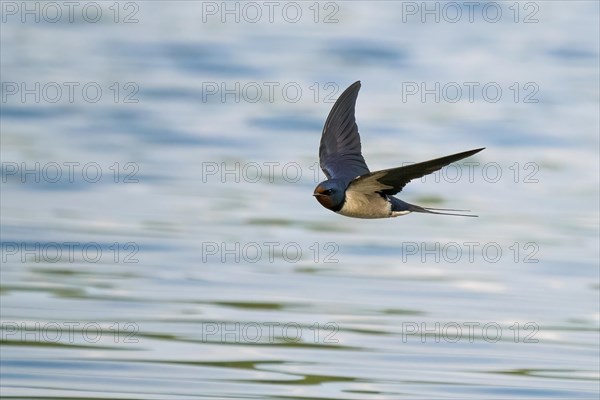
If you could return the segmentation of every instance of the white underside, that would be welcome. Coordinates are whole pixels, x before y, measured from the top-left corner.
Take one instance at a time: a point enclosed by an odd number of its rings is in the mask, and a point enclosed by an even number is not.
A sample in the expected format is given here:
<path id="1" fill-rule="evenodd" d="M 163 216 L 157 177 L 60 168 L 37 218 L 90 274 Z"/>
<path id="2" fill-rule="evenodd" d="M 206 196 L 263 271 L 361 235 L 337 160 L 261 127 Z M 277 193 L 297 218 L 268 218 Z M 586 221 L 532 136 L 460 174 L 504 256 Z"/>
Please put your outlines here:
<path id="1" fill-rule="evenodd" d="M 406 215 L 412 212 L 410 211 L 393 211 L 391 217 L 394 217 Z"/>
<path id="2" fill-rule="evenodd" d="M 351 190 L 347 190 L 345 194 L 346 198 L 345 202 L 341 210 L 338 211 L 339 214 L 349 217 L 370 219 L 396 217 L 410 213 L 410 211 L 396 211 L 392 212 L 392 207 L 390 202 L 376 193 L 371 193 L 367 194 Z"/>

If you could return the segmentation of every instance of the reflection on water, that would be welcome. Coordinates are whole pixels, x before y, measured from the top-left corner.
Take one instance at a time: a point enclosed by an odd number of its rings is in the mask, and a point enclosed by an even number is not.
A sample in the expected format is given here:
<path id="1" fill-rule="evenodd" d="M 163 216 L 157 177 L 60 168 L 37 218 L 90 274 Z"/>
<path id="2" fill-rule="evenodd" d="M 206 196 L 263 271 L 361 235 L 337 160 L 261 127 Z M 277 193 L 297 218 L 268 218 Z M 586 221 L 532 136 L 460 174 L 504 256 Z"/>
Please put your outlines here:
<path id="1" fill-rule="evenodd" d="M 23 23 L 14 19 L 2 24 L 2 82 L 96 84 L 103 90 L 101 99 L 48 102 L 49 91 L 37 103 L 32 95 L 9 95 L 12 86 L 2 85 L 2 150 L 1 389 L 3 398 L 97 398 L 158 399 L 203 398 L 335 399 L 444 398 L 501 399 L 597 399 L 599 374 L 598 175 L 598 130 L 598 4 L 538 3 L 539 23 L 401 23 L 403 3 L 338 3 L 337 23 L 222 23 L 217 19 L 202 24 L 202 2 L 188 2 L 166 7 L 160 2 L 139 2 L 138 23 Z M 333 99 L 356 78 L 364 81 L 357 110 L 365 157 L 374 170 L 482 146 L 488 149 L 457 167 L 408 186 L 402 197 L 417 204 L 474 210 L 480 219 L 412 215 L 387 221 L 352 220 L 327 212 L 311 198 L 312 189 L 323 177 L 315 162 L 320 131 Z M 495 82 L 505 93 L 497 103 L 479 95 L 456 102 L 406 97 L 407 83 L 468 82 Z M 523 102 L 534 82 L 537 102 Z M 281 91 L 285 85 L 302 90 L 299 96 Z"/>

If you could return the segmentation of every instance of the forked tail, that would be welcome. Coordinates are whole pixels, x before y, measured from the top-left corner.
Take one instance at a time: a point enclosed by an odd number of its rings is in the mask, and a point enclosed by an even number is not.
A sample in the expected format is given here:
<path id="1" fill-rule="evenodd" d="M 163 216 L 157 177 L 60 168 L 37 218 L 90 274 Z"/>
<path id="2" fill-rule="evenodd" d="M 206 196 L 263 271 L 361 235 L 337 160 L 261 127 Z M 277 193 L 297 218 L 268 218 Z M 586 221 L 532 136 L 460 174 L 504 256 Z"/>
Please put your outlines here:
<path id="1" fill-rule="evenodd" d="M 449 209 L 441 208 L 437 208 L 423 207 L 405 202 L 401 200 L 391 196 L 392 207 L 392 211 L 396 211 L 400 212 L 404 211 L 424 213 L 434 214 L 441 215 L 460 216 L 469 217 L 478 217 L 477 215 L 471 214 L 462 214 L 462 212 L 470 212 L 470 210 Z"/>
<path id="2" fill-rule="evenodd" d="M 470 217 L 478 217 L 478 215 L 470 214 L 462 214 L 456 212 L 472 212 L 469 210 L 450 209 L 422 207 L 418 206 L 412 205 L 410 206 L 415 207 L 409 211 L 417 212 L 434 214 L 443 215 L 459 216 Z M 440 211 L 451 211 L 449 212 L 438 212 Z"/>

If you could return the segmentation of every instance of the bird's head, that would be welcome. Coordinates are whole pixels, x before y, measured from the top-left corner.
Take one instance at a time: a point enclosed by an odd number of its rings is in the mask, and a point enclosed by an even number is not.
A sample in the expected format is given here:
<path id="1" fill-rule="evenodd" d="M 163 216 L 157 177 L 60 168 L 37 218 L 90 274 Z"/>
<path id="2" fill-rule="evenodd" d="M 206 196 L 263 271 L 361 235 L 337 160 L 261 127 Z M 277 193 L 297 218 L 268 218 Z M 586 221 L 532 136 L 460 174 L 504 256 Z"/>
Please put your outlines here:
<path id="1" fill-rule="evenodd" d="M 339 211 L 342 207 L 345 200 L 345 185 L 340 181 L 334 179 L 322 182 L 315 188 L 313 195 L 322 206 L 333 211 Z"/>

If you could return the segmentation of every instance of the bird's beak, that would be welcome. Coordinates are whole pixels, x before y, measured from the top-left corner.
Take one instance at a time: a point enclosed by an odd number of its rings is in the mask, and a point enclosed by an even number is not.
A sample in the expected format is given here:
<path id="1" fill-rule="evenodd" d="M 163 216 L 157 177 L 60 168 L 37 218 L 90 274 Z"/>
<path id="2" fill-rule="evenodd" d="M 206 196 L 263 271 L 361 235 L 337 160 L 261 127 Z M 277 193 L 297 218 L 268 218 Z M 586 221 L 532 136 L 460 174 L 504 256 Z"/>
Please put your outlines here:
<path id="1" fill-rule="evenodd" d="M 314 197 L 325 196 L 324 194 L 318 193 L 314 193 L 313 195 Z"/>

